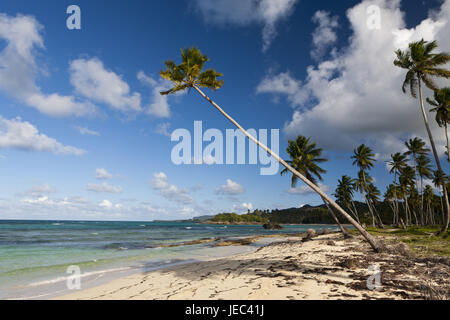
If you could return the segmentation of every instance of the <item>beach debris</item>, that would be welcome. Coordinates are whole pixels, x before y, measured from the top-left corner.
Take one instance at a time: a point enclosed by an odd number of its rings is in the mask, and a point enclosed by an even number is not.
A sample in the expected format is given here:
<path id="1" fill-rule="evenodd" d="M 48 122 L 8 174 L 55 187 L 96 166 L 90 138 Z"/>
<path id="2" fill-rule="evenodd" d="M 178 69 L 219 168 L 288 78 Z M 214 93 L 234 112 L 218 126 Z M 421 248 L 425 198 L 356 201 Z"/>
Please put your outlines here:
<path id="1" fill-rule="evenodd" d="M 346 259 L 345 259 L 339 263 L 340 266 L 347 269 L 357 269 L 358 267 L 358 260 L 354 258 L 348 258 Z"/>
<path id="2" fill-rule="evenodd" d="M 242 238 L 244 239 L 240 239 L 226 240 L 215 243 L 217 244 L 214 245 L 220 247 L 225 246 L 242 246 L 251 245 L 255 240 L 256 242 L 256 238 Z"/>
<path id="3" fill-rule="evenodd" d="M 269 230 L 281 230 L 285 228 L 281 226 L 282 225 L 271 223 L 267 223 L 269 224 L 264 224 L 263 227 L 264 229 Z"/>
<path id="4" fill-rule="evenodd" d="M 336 246 L 335 242 L 331 240 L 327 242 L 327 245 L 330 246 Z"/>
<path id="5" fill-rule="evenodd" d="M 301 240 L 304 242 L 311 241 L 317 234 L 315 230 L 313 229 L 308 229 L 306 233 L 306 236 Z"/>

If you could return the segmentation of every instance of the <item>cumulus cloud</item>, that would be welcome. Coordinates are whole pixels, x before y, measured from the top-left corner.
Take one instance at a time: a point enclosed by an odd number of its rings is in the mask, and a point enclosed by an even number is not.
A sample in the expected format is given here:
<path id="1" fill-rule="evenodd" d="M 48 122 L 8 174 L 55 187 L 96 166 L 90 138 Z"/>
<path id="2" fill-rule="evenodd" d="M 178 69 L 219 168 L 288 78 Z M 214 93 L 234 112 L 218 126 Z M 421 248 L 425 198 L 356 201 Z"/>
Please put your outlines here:
<path id="1" fill-rule="evenodd" d="M 440 51 L 450 51 L 450 0 L 445 1 L 440 9 L 414 28 L 407 29 L 399 0 L 366 0 L 348 10 L 347 15 L 353 32 L 348 46 L 334 54 L 332 58 L 321 62 L 316 66 L 308 67 L 305 81 L 296 80 L 289 72 L 265 77 L 256 91 L 260 93 L 269 93 L 286 96 L 288 101 L 295 110 L 292 119 L 283 129 L 290 138 L 300 134 L 312 137 L 320 146 L 330 150 L 350 151 L 361 143 L 369 144 L 378 154 L 381 159 L 403 147 L 402 141 L 414 135 L 428 140 L 419 108 L 419 102 L 402 93 L 401 88 L 406 72 L 393 65 L 396 49 L 406 49 L 410 42 L 422 39 L 438 41 Z M 367 10 L 372 4 L 380 7 L 381 19 L 380 29 L 369 28 L 367 23 L 368 17 Z M 431 120 L 434 135 L 443 153 L 445 144 L 443 131 L 439 129 L 435 123 Z M 425 90 L 425 96 L 431 96 L 430 90 Z M 279 84 L 271 88 L 270 84 Z"/>
<path id="2" fill-rule="evenodd" d="M 106 180 L 111 178 L 112 176 L 106 169 L 102 168 L 97 168 L 95 174 L 96 179 L 101 180 Z"/>
<path id="3" fill-rule="evenodd" d="M 82 135 L 99 136 L 101 135 L 98 132 L 91 130 L 88 128 L 87 127 L 75 126 L 74 129 L 80 133 Z"/>
<path id="4" fill-rule="evenodd" d="M 214 1 L 206 0 L 194 0 L 194 5 L 207 23 L 214 23 L 222 26 L 227 25 L 246 26 L 255 24 L 263 26 L 262 36 L 263 38 L 263 51 L 267 50 L 277 35 L 276 27 L 278 22 L 288 17 L 294 10 L 297 0 L 218 0 Z"/>
<path id="5" fill-rule="evenodd" d="M 238 183 L 231 180 L 232 179 L 226 179 L 226 184 L 216 188 L 216 194 L 223 195 L 236 195 L 245 193 L 245 189 L 239 184 Z"/>
<path id="6" fill-rule="evenodd" d="M 114 209 L 118 210 L 122 209 L 123 206 L 120 204 L 113 204 L 111 201 L 107 200 L 103 200 L 102 202 L 97 205 L 100 207 L 109 210 Z"/>
<path id="7" fill-rule="evenodd" d="M 318 25 L 313 33 L 313 48 L 311 51 L 311 55 L 314 59 L 318 60 L 322 58 L 328 48 L 332 45 L 336 43 L 337 39 L 337 35 L 335 29 L 339 27 L 338 18 L 337 16 L 331 16 L 329 12 L 323 11 L 321 10 L 316 12 L 311 20 Z"/>
<path id="8" fill-rule="evenodd" d="M 141 96 L 138 92 L 131 93 L 129 85 L 118 75 L 112 71 L 106 69 L 103 63 L 96 57 L 91 59 L 78 59 L 71 62 L 69 70 L 71 79 L 70 80 L 77 93 L 91 100 L 99 103 L 103 103 L 115 110 L 127 112 L 128 111 L 141 112 Z"/>
<path id="9" fill-rule="evenodd" d="M 162 172 L 158 173 L 155 173 L 153 178 L 152 185 L 155 190 L 162 190 L 168 188 L 169 184 L 168 183 L 168 178 L 166 174 Z"/>
<path id="10" fill-rule="evenodd" d="M 286 96 L 288 101 L 292 107 L 297 107 L 302 105 L 307 98 L 307 94 L 302 88 L 302 82 L 296 79 L 292 76 L 290 72 L 286 72 L 276 75 L 269 75 L 264 78 L 259 84 L 256 89 L 257 94 L 262 94 L 267 93 L 277 95 L 282 95 Z"/>
<path id="11" fill-rule="evenodd" d="M 119 186 L 111 186 L 105 182 L 101 184 L 88 184 L 87 189 L 89 191 L 99 193 L 108 193 L 119 194 L 123 192 L 123 189 Z"/>
<path id="12" fill-rule="evenodd" d="M 174 185 L 169 185 L 168 178 L 166 174 L 162 172 L 159 173 L 155 173 L 153 177 L 152 184 L 153 189 L 159 192 L 159 194 L 168 200 L 172 202 L 180 203 L 185 205 L 194 203 L 192 199 L 188 190 L 180 188 Z"/>
<path id="13" fill-rule="evenodd" d="M 41 32 L 43 28 L 36 19 L 30 16 L 17 15 L 15 17 L 4 14 L 0 14 L 0 40 L 6 41 L 6 45 L 0 53 L 0 90 L 31 107 L 38 109 L 42 113 L 54 116 L 68 116 L 73 115 L 78 116 L 95 113 L 95 106 L 88 102 L 81 102 L 72 96 L 62 96 L 56 93 L 48 94 L 42 92 L 40 87 L 36 83 L 36 77 L 44 71 L 38 67 L 35 57 L 37 51 L 45 48 Z"/>
<path id="14" fill-rule="evenodd" d="M 24 194 L 27 195 L 38 198 L 43 197 L 47 194 L 55 193 L 56 191 L 52 188 L 51 188 L 49 184 L 43 184 L 45 185 L 40 185 L 34 186 L 31 188 L 25 191 Z"/>
<path id="15" fill-rule="evenodd" d="M 232 210 L 233 211 L 240 213 L 247 213 L 249 209 L 251 212 L 253 209 L 253 204 L 251 203 L 243 203 L 239 205 L 233 205 Z"/>
<path id="16" fill-rule="evenodd" d="M 151 89 L 151 101 L 149 105 L 146 110 L 146 113 L 152 116 L 159 118 L 171 118 L 171 111 L 170 106 L 168 100 L 171 98 L 168 96 L 163 96 L 159 93 L 161 92 L 169 90 L 173 85 L 168 81 L 164 79 L 160 79 L 156 80 L 151 77 L 147 75 L 142 71 L 140 71 L 137 76 L 138 80 L 143 84 Z M 186 94 L 183 92 L 179 92 L 175 95 L 181 95 Z"/>
<path id="17" fill-rule="evenodd" d="M 70 146 L 66 146 L 62 144 L 55 139 L 47 136 L 39 132 L 37 128 L 30 123 L 24 121 L 20 118 L 16 118 L 11 120 L 6 119 L 0 116 L 0 148 L 9 148 L 30 151 L 49 152 L 57 154 L 73 155 L 82 156 L 86 151 Z"/>
<path id="18" fill-rule="evenodd" d="M 193 203 L 193 200 L 190 195 L 188 190 L 182 189 L 174 185 L 170 185 L 169 187 L 160 191 L 161 195 L 168 200 L 171 201 L 183 204 L 189 204 Z"/>

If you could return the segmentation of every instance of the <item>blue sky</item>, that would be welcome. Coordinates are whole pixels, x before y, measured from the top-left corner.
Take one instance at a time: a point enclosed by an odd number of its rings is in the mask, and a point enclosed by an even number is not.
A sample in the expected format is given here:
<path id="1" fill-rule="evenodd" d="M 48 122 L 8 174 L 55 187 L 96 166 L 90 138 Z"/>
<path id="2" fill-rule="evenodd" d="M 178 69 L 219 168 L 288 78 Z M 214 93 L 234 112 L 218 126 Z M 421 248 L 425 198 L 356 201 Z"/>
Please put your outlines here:
<path id="1" fill-rule="evenodd" d="M 345 1 L 262 0 L 254 1 L 216 0 L 213 5 L 208 0 L 164 1 L 53 1 L 5 0 L 0 3 L 0 200 L 0 219 L 54 219 L 129 220 L 182 219 L 225 211 L 245 212 L 249 209 L 283 208 L 320 203 L 320 199 L 300 185 L 291 191 L 289 177 L 260 176 L 260 166 L 174 165 L 170 157 L 174 144 L 168 135 L 177 128 L 193 129 L 194 121 L 202 120 L 204 129 L 216 128 L 224 132 L 233 127 L 195 92 L 163 99 L 156 94 L 168 85 L 157 76 L 167 58 L 179 61 L 179 48 L 196 45 L 211 58 L 209 65 L 224 74 L 225 87 L 209 95 L 246 128 L 265 129 L 280 129 L 280 151 L 284 158 L 287 140 L 301 134 L 309 137 L 325 150 L 330 162 L 323 166 L 328 170 L 323 185 L 330 195 L 335 188 L 337 179 L 345 174 L 356 176 L 357 171 L 350 162 L 351 151 L 363 142 L 375 149 L 379 161 L 372 174 L 382 192 L 392 178 L 387 171 L 385 162 L 390 153 L 402 151 L 403 141 L 413 136 L 426 137 L 417 101 L 401 93 L 401 82 L 404 72 L 393 67 L 393 51 L 419 39 L 438 40 L 441 50 L 450 51 L 450 1 L 407 1 L 385 0 Z M 81 8 L 81 30 L 68 30 L 66 8 L 74 3 Z M 445 137 L 443 130 L 434 125 L 433 132 L 443 154 Z M 371 28 L 368 23 L 375 13 L 379 19 L 378 28 Z"/>

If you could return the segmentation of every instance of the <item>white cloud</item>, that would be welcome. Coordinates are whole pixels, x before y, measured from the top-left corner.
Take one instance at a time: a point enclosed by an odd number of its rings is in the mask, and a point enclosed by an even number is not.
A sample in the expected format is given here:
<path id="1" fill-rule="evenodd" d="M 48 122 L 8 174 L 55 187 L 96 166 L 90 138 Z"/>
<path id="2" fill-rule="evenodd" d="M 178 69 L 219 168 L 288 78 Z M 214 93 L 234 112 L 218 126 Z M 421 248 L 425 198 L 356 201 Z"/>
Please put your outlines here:
<path id="1" fill-rule="evenodd" d="M 256 88 L 256 92 L 259 94 L 268 93 L 278 95 L 286 95 L 289 102 L 293 107 L 297 107 L 301 105 L 307 99 L 307 95 L 303 89 L 302 91 L 302 82 L 293 78 L 289 71 L 284 73 L 281 73 L 275 76 L 271 75 L 265 77 Z"/>
<path id="2" fill-rule="evenodd" d="M 78 131 L 81 135 L 99 136 L 101 135 L 98 132 L 91 130 L 90 129 L 86 127 L 77 126 L 73 128 Z"/>
<path id="3" fill-rule="evenodd" d="M 181 189 L 174 185 L 170 185 L 169 187 L 160 191 L 161 195 L 168 200 L 171 201 L 183 204 L 189 204 L 193 203 L 193 199 L 190 196 L 188 191 L 184 189 Z"/>
<path id="4" fill-rule="evenodd" d="M 25 192 L 26 195 L 28 195 L 39 198 L 42 197 L 44 197 L 45 194 L 55 193 L 56 192 L 55 190 L 51 188 L 49 184 L 45 184 L 43 185 L 33 186 L 33 187 L 26 191 Z"/>
<path id="5" fill-rule="evenodd" d="M 312 19 L 312 21 L 318 25 L 313 33 L 313 48 L 311 51 L 311 55 L 314 59 L 318 60 L 322 58 L 328 48 L 332 45 L 336 43 L 337 39 L 337 35 L 335 29 L 339 27 L 338 20 L 338 16 L 330 16 L 330 13 L 325 11 L 320 10 L 316 12 Z"/>
<path id="6" fill-rule="evenodd" d="M 51 94 L 47 95 L 39 92 L 30 95 L 26 98 L 26 102 L 30 105 L 38 109 L 42 113 L 52 116 L 59 117 L 64 117 L 73 115 L 78 116 L 89 114 L 94 114 L 96 107 L 92 103 L 88 102 L 83 102 L 83 103 L 76 101 L 76 98 L 72 96 L 62 96 L 58 94 Z"/>
<path id="7" fill-rule="evenodd" d="M 232 179 L 226 179 L 226 184 L 216 188 L 216 194 L 225 195 L 236 195 L 245 193 L 245 189 L 239 184 L 238 183 L 231 180 Z"/>
<path id="8" fill-rule="evenodd" d="M 157 126 L 155 132 L 161 135 L 169 137 L 171 136 L 171 133 L 169 131 L 171 124 L 167 122 L 163 123 L 162 123 Z"/>
<path id="9" fill-rule="evenodd" d="M 308 67 L 306 80 L 302 84 L 288 73 L 283 73 L 277 76 L 270 76 L 263 80 L 257 91 L 285 95 L 295 110 L 292 120 L 284 128 L 285 133 L 291 137 L 301 134 L 310 137 L 322 147 L 331 150 L 352 151 L 359 143 L 369 144 L 381 158 L 402 149 L 403 141 L 412 135 L 420 137 L 428 141 L 419 107 L 419 102 L 402 93 L 401 88 L 406 72 L 393 65 L 396 49 L 407 49 L 408 43 L 422 39 L 438 41 L 440 51 L 450 51 L 450 0 L 446 1 L 439 12 L 412 29 L 405 29 L 404 16 L 400 9 L 400 0 L 366 0 L 350 9 L 347 14 L 353 31 L 349 45 L 330 59 L 313 66 Z M 376 4 L 381 10 L 381 30 L 370 30 L 367 25 L 367 7 Z M 435 137 L 443 153 L 445 144 L 443 130 L 439 129 L 435 123 L 431 121 Z M 269 83 L 285 84 L 270 89 Z M 430 96 L 432 92 L 425 90 L 426 96 Z"/>
<path id="10" fill-rule="evenodd" d="M 240 213 L 247 213 L 249 209 L 251 212 L 253 209 L 253 204 L 251 203 L 243 203 L 239 205 L 233 205 L 232 210 L 233 211 Z"/>
<path id="11" fill-rule="evenodd" d="M 22 121 L 21 117 L 10 120 L 4 118 L 0 116 L 0 148 L 10 148 L 22 150 L 29 150 L 43 152 L 51 152 L 57 154 L 75 155 L 79 156 L 84 154 L 86 151 L 70 146 L 65 146 L 53 138 L 51 138 L 39 132 L 37 128 L 28 122 Z"/>
<path id="12" fill-rule="evenodd" d="M 156 190 L 160 190 L 168 188 L 169 184 L 168 183 L 168 179 L 166 174 L 162 172 L 158 173 L 155 173 L 154 176 L 152 184 L 154 189 Z"/>
<path id="13" fill-rule="evenodd" d="M 98 170 L 97 168 L 95 173 L 96 179 L 102 180 L 106 180 L 111 178 L 112 176 L 107 170 L 103 168 L 99 168 Z"/>
<path id="14" fill-rule="evenodd" d="M 297 0 L 217 0 L 213 1 L 207 0 L 194 0 L 194 4 L 206 22 L 217 24 L 222 26 L 227 25 L 247 26 L 254 24 L 262 25 L 263 29 L 262 33 L 263 39 L 263 51 L 267 50 L 277 35 L 276 26 L 278 22 L 288 17 L 294 10 Z"/>
<path id="15" fill-rule="evenodd" d="M 159 191 L 160 195 L 172 202 L 180 203 L 185 205 L 193 203 L 193 199 L 192 199 L 188 190 L 180 188 L 174 185 L 170 185 L 168 182 L 168 178 L 166 174 L 162 172 L 158 173 L 155 173 L 152 181 L 152 185 L 153 189 Z"/>
<path id="16" fill-rule="evenodd" d="M 305 186 L 295 187 L 297 188 L 292 188 L 286 191 L 288 193 L 292 195 L 306 195 L 315 194 L 315 191 L 313 190 L 308 186 L 304 185 Z M 331 191 L 330 187 L 327 186 L 322 184 L 319 184 L 320 189 L 326 193 L 330 192 Z"/>
<path id="17" fill-rule="evenodd" d="M 173 85 L 168 81 L 164 79 L 155 80 L 151 77 L 146 75 L 143 71 L 140 71 L 137 76 L 138 80 L 152 90 L 151 95 L 151 102 L 147 108 L 146 113 L 152 116 L 159 118 L 171 118 L 171 111 L 169 103 L 169 96 L 164 96 L 159 93 L 170 89 Z M 181 95 L 186 94 L 183 92 L 179 92 L 175 95 Z"/>
<path id="18" fill-rule="evenodd" d="M 123 189 L 119 186 L 111 186 L 104 182 L 105 183 L 99 184 L 101 185 L 95 184 L 88 184 L 87 189 L 89 191 L 100 193 L 108 193 L 119 194 L 123 192 Z"/>
<path id="19" fill-rule="evenodd" d="M 111 71 L 106 69 L 101 61 L 97 58 L 93 58 L 88 60 L 84 59 L 73 60 L 70 64 L 71 82 L 77 93 L 87 98 L 97 102 L 106 104 L 113 109 L 126 112 L 128 111 L 141 112 L 141 95 L 138 93 L 131 93 L 129 85 L 122 79 L 122 77 Z"/>
<path id="20" fill-rule="evenodd" d="M 100 204 L 99 202 L 99 206 L 105 208 L 112 208 L 113 206 L 112 202 L 108 200 L 103 200 Z"/>
<path id="21" fill-rule="evenodd" d="M 41 32 L 43 28 L 36 19 L 30 16 L 18 15 L 14 17 L 4 14 L 0 14 L 0 40 L 6 40 L 6 47 L 0 52 L 0 90 L 26 104 L 37 109 L 41 112 L 53 116 L 65 116 L 74 115 L 79 116 L 87 114 L 91 114 L 95 112 L 95 108 L 92 104 L 78 101 L 72 96 L 62 96 L 56 93 L 50 94 L 42 93 L 40 88 L 36 83 L 36 79 L 39 74 L 44 72 L 38 66 L 35 59 L 36 51 L 45 48 Z"/>

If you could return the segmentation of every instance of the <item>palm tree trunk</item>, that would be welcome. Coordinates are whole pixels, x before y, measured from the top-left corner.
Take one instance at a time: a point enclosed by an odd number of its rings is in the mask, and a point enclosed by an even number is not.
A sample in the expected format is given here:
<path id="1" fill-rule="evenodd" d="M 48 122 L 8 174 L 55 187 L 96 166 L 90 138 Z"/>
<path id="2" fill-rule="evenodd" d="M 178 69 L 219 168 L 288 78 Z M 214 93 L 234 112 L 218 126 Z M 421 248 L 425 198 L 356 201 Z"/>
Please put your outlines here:
<path id="1" fill-rule="evenodd" d="M 346 238 L 350 237 L 350 236 L 348 232 L 345 227 L 341 224 L 337 216 L 336 216 L 334 212 L 328 203 L 323 197 L 322 199 L 328 210 L 331 215 L 339 227 L 345 238 L 346 236 Z"/>
<path id="2" fill-rule="evenodd" d="M 448 129 L 447 122 L 444 122 L 445 131 L 447 144 L 447 150 L 448 160 L 450 163 L 450 146 L 449 142 Z"/>
<path id="3" fill-rule="evenodd" d="M 359 224 L 360 222 L 361 224 L 359 217 L 359 215 L 353 200 L 351 201 L 352 205 L 354 214 Z M 351 208 L 350 211 L 352 211 Z"/>
<path id="4" fill-rule="evenodd" d="M 379 227 L 382 229 L 384 229 L 384 225 L 380 215 L 377 209 L 376 208 L 376 204 L 373 203 L 373 208 L 379 221 Z"/>
<path id="5" fill-rule="evenodd" d="M 399 221 L 398 220 L 399 213 L 398 212 L 399 204 L 398 206 L 397 189 L 397 184 L 396 186 L 397 180 L 397 172 L 395 169 L 394 174 L 394 189 L 395 193 L 394 195 L 397 211 L 397 225 Z M 395 210 L 394 212 L 394 218 L 395 216 Z M 395 225 L 395 222 L 394 223 Z"/>
<path id="6" fill-rule="evenodd" d="M 428 119 L 425 109 L 423 99 L 423 94 L 420 74 L 418 74 L 418 80 L 420 99 L 421 108 L 427 132 L 429 136 L 430 141 L 438 169 L 440 172 L 444 172 L 442 169 L 437 151 L 431 131 L 429 126 Z M 442 185 L 444 193 L 444 199 L 445 209 L 443 213 L 444 215 L 444 219 L 442 227 L 440 234 L 445 234 L 448 230 L 450 219 L 449 204 L 448 195 L 446 189 L 446 185 L 445 181 L 442 181 Z"/>
<path id="7" fill-rule="evenodd" d="M 375 225 L 375 216 L 373 211 L 369 200 L 367 196 L 367 192 L 365 190 L 364 193 L 364 197 L 370 213 L 372 217 L 372 220 L 373 228 L 377 227 Z M 364 169 L 362 170 L 363 176 L 364 187 L 367 188 L 367 186 L 365 174 Z"/>
<path id="8" fill-rule="evenodd" d="M 361 234 L 367 241 L 375 252 L 381 252 L 381 247 L 374 237 L 373 237 L 344 210 L 324 192 L 322 190 L 296 170 L 293 168 L 277 154 L 270 149 L 250 134 L 230 116 L 219 106 L 204 93 L 195 85 L 192 87 L 206 100 L 213 106 L 234 125 L 245 135 L 252 141 L 258 145 L 261 148 L 267 152 L 293 174 L 303 181 L 307 185 L 311 188 L 323 198 L 334 208 L 346 218 Z"/>
<path id="9" fill-rule="evenodd" d="M 409 226 L 409 212 L 410 210 L 407 198 L 407 194 L 404 199 L 405 201 L 405 213 L 406 221 L 406 225 Z"/>
<path id="10" fill-rule="evenodd" d="M 415 174 L 416 186 L 418 194 L 420 192 L 419 187 L 419 181 L 418 177 L 419 177 L 417 169 L 417 163 L 416 156 L 417 155 L 413 154 L 413 159 Z M 416 225 L 418 225 L 417 222 L 417 218 L 415 210 L 413 210 L 414 215 L 416 220 Z M 422 211 L 420 212 L 422 215 L 423 217 L 423 213 Z M 422 207 L 421 210 L 423 209 Z"/>
<path id="11" fill-rule="evenodd" d="M 423 178 L 421 175 L 421 223 L 423 227 L 424 225 L 424 199 L 423 182 Z"/>

